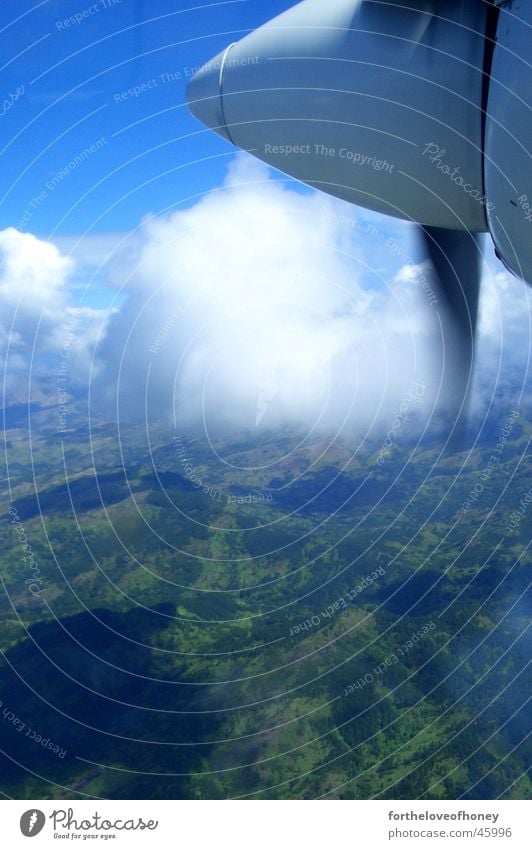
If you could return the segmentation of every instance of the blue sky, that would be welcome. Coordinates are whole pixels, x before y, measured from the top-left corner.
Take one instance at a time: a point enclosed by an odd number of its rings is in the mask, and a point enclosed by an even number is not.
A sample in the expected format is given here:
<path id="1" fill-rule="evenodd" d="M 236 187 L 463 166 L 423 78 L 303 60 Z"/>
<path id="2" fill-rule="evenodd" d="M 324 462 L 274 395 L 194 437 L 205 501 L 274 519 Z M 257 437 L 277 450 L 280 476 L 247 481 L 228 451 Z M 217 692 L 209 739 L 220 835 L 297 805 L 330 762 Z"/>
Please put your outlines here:
<path id="1" fill-rule="evenodd" d="M 227 45 L 291 5 L 290 0 L 242 0 L 214 3 L 177 0 L 46 0 L 8 0 L 0 6 L 0 38 L 2 42 L 2 89 L 5 109 L 1 118 L 2 176 L 0 227 L 17 226 L 42 236 L 128 230 L 137 226 L 141 216 L 191 204 L 191 198 L 221 183 L 233 148 L 198 125 L 184 105 L 185 84 L 194 67 L 200 66 Z M 74 169 L 70 165 L 79 156 L 84 162 Z"/>

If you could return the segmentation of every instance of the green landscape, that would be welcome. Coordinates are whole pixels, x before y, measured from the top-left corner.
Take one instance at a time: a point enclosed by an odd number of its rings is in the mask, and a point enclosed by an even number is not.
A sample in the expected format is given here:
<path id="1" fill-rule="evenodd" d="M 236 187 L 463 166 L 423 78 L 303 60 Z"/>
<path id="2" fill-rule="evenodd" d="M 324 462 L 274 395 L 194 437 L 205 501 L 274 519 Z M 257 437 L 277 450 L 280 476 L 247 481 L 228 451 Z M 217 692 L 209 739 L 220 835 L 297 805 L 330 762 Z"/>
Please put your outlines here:
<path id="1" fill-rule="evenodd" d="M 12 408 L 6 430 L 7 484 L 3 490 L 0 697 L 3 795 L 16 798 L 277 799 L 522 799 L 531 797 L 526 719 L 530 681 L 528 505 L 531 482 L 524 460 L 532 429 L 523 415 L 505 408 L 468 448 L 442 450 L 441 436 L 395 440 L 383 463 L 376 463 L 383 440 L 339 440 L 262 430 L 219 438 L 215 444 L 158 425 L 114 424 L 92 419 L 89 431 L 81 408 L 71 413 L 65 433 L 57 433 L 55 409 Z"/>

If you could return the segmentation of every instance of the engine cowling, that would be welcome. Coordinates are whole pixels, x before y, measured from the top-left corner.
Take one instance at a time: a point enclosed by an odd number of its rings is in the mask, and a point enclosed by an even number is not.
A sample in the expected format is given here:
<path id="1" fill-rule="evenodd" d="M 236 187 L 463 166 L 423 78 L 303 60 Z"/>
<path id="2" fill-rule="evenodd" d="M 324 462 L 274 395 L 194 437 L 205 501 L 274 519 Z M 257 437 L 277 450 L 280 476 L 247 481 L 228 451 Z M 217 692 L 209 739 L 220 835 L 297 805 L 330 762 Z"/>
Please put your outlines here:
<path id="1" fill-rule="evenodd" d="M 532 6 L 528 0 L 514 0 L 510 7 L 501 10 L 493 59 L 489 92 L 485 147 L 485 185 L 489 201 L 488 212 L 489 228 L 499 256 L 514 273 L 532 283 L 532 164 L 530 151 L 532 138 L 532 75 L 530 61 L 532 38 Z"/>
<path id="2" fill-rule="evenodd" d="M 461 0 L 442 3 L 410 0 L 408 5 L 354 0 L 305 0 L 230 47 L 202 68 L 190 82 L 187 94 L 190 110 L 207 126 L 264 161 L 295 178 L 357 205 L 431 226 L 478 232 L 488 230 L 483 171 L 483 82 L 487 4 Z"/>

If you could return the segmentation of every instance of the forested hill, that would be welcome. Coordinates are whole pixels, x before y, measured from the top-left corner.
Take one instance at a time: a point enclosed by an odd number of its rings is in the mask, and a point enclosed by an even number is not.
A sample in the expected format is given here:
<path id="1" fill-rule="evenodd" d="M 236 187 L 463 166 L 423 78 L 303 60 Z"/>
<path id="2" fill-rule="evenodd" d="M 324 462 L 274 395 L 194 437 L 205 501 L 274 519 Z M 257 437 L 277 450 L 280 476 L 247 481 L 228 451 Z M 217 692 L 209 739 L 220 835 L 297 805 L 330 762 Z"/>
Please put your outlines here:
<path id="1" fill-rule="evenodd" d="M 386 449 L 382 440 L 353 444 L 292 433 L 240 434 L 214 443 L 141 425 L 86 424 L 81 414 L 58 436 L 50 411 L 36 409 L 39 437 L 27 433 L 23 411 L 14 411 L 6 435 L 9 484 L 3 490 L 0 696 L 3 793 L 18 798 L 459 798 L 529 798 L 527 723 L 530 600 L 528 539 L 532 506 L 532 484 L 526 459 L 531 427 L 521 412 L 508 426 L 509 411 L 482 433 L 474 448 L 442 451 L 437 435 L 420 443 L 397 436 Z"/>

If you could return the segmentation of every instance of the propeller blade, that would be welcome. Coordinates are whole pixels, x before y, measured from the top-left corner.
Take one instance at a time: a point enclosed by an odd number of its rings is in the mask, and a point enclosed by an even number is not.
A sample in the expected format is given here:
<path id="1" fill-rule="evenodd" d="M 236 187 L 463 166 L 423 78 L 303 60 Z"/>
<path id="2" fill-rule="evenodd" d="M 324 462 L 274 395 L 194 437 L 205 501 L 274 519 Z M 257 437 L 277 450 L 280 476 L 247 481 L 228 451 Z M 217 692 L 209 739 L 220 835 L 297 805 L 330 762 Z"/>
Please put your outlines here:
<path id="1" fill-rule="evenodd" d="M 478 235 L 467 231 L 456 231 L 426 226 L 419 228 L 424 250 L 432 263 L 440 307 L 438 313 L 442 328 L 443 342 L 444 396 L 454 417 L 463 423 L 467 414 L 468 401 L 473 369 L 481 271 L 481 254 Z"/>

